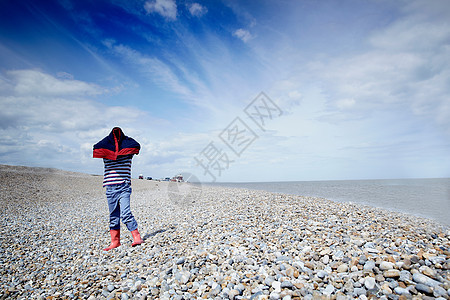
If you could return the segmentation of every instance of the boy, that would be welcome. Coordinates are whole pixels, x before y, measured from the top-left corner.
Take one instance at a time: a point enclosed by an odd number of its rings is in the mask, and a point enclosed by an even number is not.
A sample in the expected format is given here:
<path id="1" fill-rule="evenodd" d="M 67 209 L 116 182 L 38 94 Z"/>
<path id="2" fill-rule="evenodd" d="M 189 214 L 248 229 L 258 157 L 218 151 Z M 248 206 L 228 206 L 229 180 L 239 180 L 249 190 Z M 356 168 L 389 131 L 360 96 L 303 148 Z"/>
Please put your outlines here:
<path id="1" fill-rule="evenodd" d="M 142 244 L 143 242 L 137 229 L 138 225 L 130 209 L 131 181 L 131 164 L 133 155 L 139 153 L 140 149 L 140 144 L 130 137 L 125 136 L 122 130 L 118 127 L 114 127 L 109 135 L 104 138 L 93 146 L 93 158 L 103 158 L 104 164 L 104 174 L 103 187 L 106 187 L 106 193 L 110 216 L 110 225 L 111 244 L 103 250 L 107 251 L 120 246 L 120 219 L 125 224 L 132 235 L 133 239 L 132 247 Z"/>

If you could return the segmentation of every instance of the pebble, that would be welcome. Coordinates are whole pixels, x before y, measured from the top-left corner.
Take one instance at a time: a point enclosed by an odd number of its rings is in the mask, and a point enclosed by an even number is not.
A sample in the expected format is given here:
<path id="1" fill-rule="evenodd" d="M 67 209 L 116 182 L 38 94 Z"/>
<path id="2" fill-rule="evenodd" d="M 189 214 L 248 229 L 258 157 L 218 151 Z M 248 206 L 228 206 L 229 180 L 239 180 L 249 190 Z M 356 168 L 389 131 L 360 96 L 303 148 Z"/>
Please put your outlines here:
<path id="1" fill-rule="evenodd" d="M 384 271 L 394 269 L 394 264 L 391 262 L 386 261 L 382 261 L 380 264 L 379 269 Z"/>
<path id="2" fill-rule="evenodd" d="M 185 257 L 182 257 L 178 259 L 176 263 L 178 265 L 184 264 L 185 262 Z"/>
<path id="3" fill-rule="evenodd" d="M 278 292 L 274 291 L 270 293 L 270 295 L 269 299 L 272 300 L 276 300 L 280 299 L 280 294 Z"/>
<path id="4" fill-rule="evenodd" d="M 427 295 L 432 295 L 433 293 L 433 292 L 432 288 L 424 284 L 418 283 L 420 284 L 416 284 L 415 287 L 416 290 L 423 293 Z"/>
<path id="5" fill-rule="evenodd" d="M 399 287 L 399 286 L 395 288 L 394 291 L 396 294 L 401 295 L 410 295 L 410 292 L 405 288 Z"/>
<path id="6" fill-rule="evenodd" d="M 391 270 L 388 270 L 384 272 L 383 271 L 383 276 L 386 278 L 396 278 L 400 277 L 400 272 L 398 270 L 394 269 L 389 269 Z"/>
<path id="7" fill-rule="evenodd" d="M 282 282 L 280 287 L 282 288 L 293 289 L 294 287 L 294 285 L 289 281 L 284 281 Z"/>
<path id="8" fill-rule="evenodd" d="M 366 277 L 364 280 L 364 285 L 367 290 L 371 290 L 375 288 L 375 284 L 376 284 L 375 278 L 371 277 Z"/>
<path id="9" fill-rule="evenodd" d="M 353 292 L 354 294 L 354 295 L 358 296 L 365 295 L 366 293 L 366 292 L 365 288 L 359 287 L 357 288 L 355 288 Z"/>
<path id="10" fill-rule="evenodd" d="M 423 273 L 424 275 L 432 278 L 436 278 L 436 271 L 427 266 L 421 266 L 419 269 L 419 271 Z"/>
<path id="11" fill-rule="evenodd" d="M 445 297 L 447 295 L 447 291 L 443 288 L 440 286 L 438 285 L 434 287 L 433 295 L 436 297 Z"/>
<path id="12" fill-rule="evenodd" d="M 128 294 L 124 293 L 122 293 L 121 296 L 121 300 L 128 300 L 129 298 Z"/>
<path id="13" fill-rule="evenodd" d="M 228 298 L 231 300 L 236 299 L 234 298 L 240 294 L 240 292 L 238 290 L 234 289 L 228 292 Z"/>
<path id="14" fill-rule="evenodd" d="M 107 252 L 101 250 L 109 244 L 107 203 L 102 184 L 102 177 L 49 169 L 0 166 L 0 212 L 4 221 L 0 229 L 2 238 L 0 250 L 0 298 L 31 299 L 204 299 L 372 299 L 376 296 L 380 299 L 450 299 L 450 229 L 430 220 L 352 203 L 340 203 L 314 197 L 304 197 L 249 190 L 206 186 L 195 189 L 187 183 L 177 185 L 177 197 L 168 183 L 133 179 L 132 208 L 145 243 L 137 247 L 131 247 L 131 234 L 123 227 L 120 247 Z"/>
<path id="15" fill-rule="evenodd" d="M 342 264 L 337 268 L 337 272 L 340 273 L 347 272 L 348 270 L 348 265 L 346 264 Z"/>
<path id="16" fill-rule="evenodd" d="M 363 270 L 367 272 L 372 272 L 375 267 L 375 262 L 373 261 L 366 261 L 364 264 Z"/>
<path id="17" fill-rule="evenodd" d="M 275 281 L 272 283 L 272 287 L 276 293 L 280 293 L 281 291 L 281 283 L 279 281 Z"/>
<path id="18" fill-rule="evenodd" d="M 335 287 L 331 284 L 328 284 L 324 290 L 323 289 L 323 294 L 327 296 L 331 296 L 331 294 L 335 291 Z"/>
<path id="19" fill-rule="evenodd" d="M 418 273 L 414 273 L 412 277 L 413 281 L 433 287 L 441 284 L 437 281 L 430 278 L 425 275 Z"/>

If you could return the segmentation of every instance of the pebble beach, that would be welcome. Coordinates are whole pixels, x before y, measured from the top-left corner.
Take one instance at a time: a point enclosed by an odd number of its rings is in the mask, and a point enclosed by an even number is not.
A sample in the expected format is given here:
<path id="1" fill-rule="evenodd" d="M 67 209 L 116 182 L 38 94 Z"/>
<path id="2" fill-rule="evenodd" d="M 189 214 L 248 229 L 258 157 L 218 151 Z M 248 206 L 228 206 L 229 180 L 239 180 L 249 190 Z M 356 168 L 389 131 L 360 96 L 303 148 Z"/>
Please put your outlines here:
<path id="1" fill-rule="evenodd" d="M 131 248 L 132 236 L 123 225 L 121 235 L 121 246 L 108 252 L 101 250 L 109 245 L 108 210 L 101 176 L 69 172 L 52 169 L 0 165 L 0 211 L 3 221 L 0 238 L 0 299 L 284 299 L 450 299 L 450 228 L 427 219 L 352 203 L 339 203 L 320 198 L 295 196 L 260 191 L 132 179 L 131 207 L 145 244 Z"/>

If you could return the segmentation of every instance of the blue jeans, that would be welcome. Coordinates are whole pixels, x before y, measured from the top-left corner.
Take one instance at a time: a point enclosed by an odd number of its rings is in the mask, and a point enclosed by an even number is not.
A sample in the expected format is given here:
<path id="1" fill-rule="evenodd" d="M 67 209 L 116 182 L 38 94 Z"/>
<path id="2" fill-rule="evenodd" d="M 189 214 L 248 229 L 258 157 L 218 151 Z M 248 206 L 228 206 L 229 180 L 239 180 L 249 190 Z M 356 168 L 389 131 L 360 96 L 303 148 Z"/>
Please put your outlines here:
<path id="1" fill-rule="evenodd" d="M 110 230 L 120 230 L 120 218 L 124 224 L 125 224 L 129 231 L 133 231 L 137 229 L 138 225 L 134 217 L 131 212 L 130 205 L 130 197 L 132 189 L 129 183 L 124 183 L 120 184 L 106 186 L 106 193 L 108 204 L 110 216 Z"/>

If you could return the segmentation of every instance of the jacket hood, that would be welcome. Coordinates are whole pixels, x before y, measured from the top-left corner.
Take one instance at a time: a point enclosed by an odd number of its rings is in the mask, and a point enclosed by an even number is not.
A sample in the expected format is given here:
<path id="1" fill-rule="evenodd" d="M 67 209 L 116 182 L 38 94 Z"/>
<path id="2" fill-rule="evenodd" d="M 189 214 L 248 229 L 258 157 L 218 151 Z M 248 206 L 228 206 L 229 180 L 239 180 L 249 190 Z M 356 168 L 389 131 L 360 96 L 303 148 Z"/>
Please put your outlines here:
<path id="1" fill-rule="evenodd" d="M 115 138 L 114 139 L 119 141 L 119 143 L 123 140 L 124 136 L 122 129 L 119 127 L 114 127 L 111 132 L 110 135 L 111 135 Z"/>
<path id="2" fill-rule="evenodd" d="M 116 160 L 118 156 L 123 155 L 138 154 L 140 150 L 140 144 L 132 138 L 127 136 L 123 133 L 122 129 L 118 127 L 114 127 L 111 131 L 109 135 L 104 138 L 93 146 L 93 158 L 106 158 L 112 160 Z"/>

